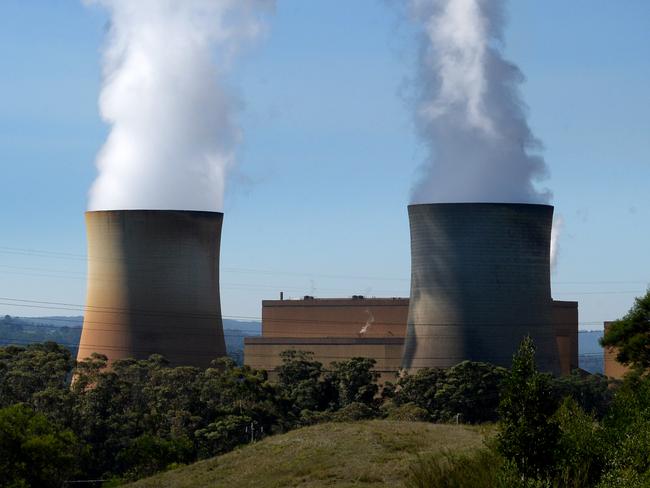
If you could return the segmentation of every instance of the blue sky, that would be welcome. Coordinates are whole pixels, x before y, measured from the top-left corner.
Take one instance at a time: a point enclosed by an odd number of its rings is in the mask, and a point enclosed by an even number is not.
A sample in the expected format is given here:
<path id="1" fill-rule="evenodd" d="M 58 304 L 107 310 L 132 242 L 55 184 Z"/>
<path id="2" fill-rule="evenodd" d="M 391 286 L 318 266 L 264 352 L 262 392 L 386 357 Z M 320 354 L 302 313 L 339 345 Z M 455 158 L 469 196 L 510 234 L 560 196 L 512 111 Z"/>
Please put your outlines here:
<path id="1" fill-rule="evenodd" d="M 240 122 L 245 137 L 226 191 L 222 254 L 222 307 L 227 317 L 260 317 L 261 299 L 287 295 L 345 296 L 350 295 L 409 296 L 409 233 L 406 209 L 410 188 L 425 151 L 413 134 L 411 115 L 402 95 L 414 70 L 416 45 L 412 29 L 385 0 L 279 0 L 265 37 L 241 57 L 229 81 L 241 100 Z M 624 313 L 650 282 L 650 191 L 650 2 L 643 0 L 510 0 L 506 53 L 527 75 L 522 91 L 530 110 L 530 125 L 545 145 L 544 155 L 551 172 L 546 184 L 554 194 L 553 203 L 565 222 L 553 288 L 554 298 L 579 300 L 581 329 L 595 329 Z M 100 50 L 107 20 L 104 12 L 72 0 L 3 0 L 0 6 L 0 297 L 0 313 L 20 315 L 77 315 L 85 297 L 85 233 L 83 217 L 89 187 L 95 176 L 94 158 L 108 131 L 98 116 L 97 99 L 100 87 Z M 62 311 L 39 302 L 72 303 Z M 35 300 L 15 307 L 16 299 Z"/>

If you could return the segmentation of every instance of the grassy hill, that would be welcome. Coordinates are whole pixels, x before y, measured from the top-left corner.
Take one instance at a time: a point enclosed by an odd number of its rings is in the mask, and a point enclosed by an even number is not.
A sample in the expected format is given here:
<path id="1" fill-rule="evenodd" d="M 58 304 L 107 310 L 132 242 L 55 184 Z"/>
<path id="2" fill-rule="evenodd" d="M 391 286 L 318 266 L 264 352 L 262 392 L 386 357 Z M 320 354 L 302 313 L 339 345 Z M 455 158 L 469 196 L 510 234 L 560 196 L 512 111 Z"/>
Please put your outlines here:
<path id="1" fill-rule="evenodd" d="M 409 471 L 409 467 L 419 454 L 448 450 L 459 451 L 479 447 L 483 444 L 485 430 L 468 426 L 374 420 L 361 422 L 321 424 L 296 430 L 282 435 L 272 436 L 224 455 L 170 471 L 127 485 L 134 488 L 193 487 L 250 487 L 263 488 L 291 486 L 312 487 L 330 486 L 347 487 L 401 487 Z"/>

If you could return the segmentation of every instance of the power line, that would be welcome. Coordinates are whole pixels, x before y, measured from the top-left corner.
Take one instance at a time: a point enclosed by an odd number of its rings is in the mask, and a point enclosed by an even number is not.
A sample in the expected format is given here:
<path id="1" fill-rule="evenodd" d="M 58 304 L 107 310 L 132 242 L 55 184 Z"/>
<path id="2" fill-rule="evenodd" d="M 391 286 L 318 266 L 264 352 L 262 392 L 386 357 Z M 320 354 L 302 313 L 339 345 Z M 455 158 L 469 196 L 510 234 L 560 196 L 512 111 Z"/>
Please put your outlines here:
<path id="1" fill-rule="evenodd" d="M 220 267 L 221 271 L 231 273 L 262 274 L 292 276 L 309 277 L 319 277 L 331 279 L 348 279 L 398 281 L 409 282 L 411 278 L 401 277 L 369 276 L 328 274 L 305 272 L 290 272 L 284 271 L 234 267 Z M 43 257 L 56 257 L 64 259 L 73 259 L 82 260 L 88 262 L 92 260 L 119 262 L 123 262 L 126 260 L 120 260 L 113 257 L 101 256 L 94 256 L 91 258 L 86 254 L 80 254 L 65 252 L 42 250 L 35 249 L 0 246 L 0 253 L 12 254 L 31 255 Z M 551 281 L 555 285 L 578 284 L 649 284 L 649 280 L 598 280 L 594 281 Z M 167 258 L 150 258 L 147 260 L 157 261 L 169 259 Z"/>

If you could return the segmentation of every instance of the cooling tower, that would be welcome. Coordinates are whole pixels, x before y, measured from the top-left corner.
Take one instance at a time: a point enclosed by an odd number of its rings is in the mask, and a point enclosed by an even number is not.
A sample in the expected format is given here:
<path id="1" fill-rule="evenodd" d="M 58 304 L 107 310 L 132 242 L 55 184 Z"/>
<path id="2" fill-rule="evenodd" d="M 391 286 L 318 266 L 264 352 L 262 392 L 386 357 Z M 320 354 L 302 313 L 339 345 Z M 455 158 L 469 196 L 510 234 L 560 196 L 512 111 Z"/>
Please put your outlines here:
<path id="1" fill-rule="evenodd" d="M 411 370 L 427 367 L 449 367 L 464 360 L 480 361 L 508 367 L 520 341 L 529 334 L 536 345 L 538 366 L 545 371 L 559 373 L 559 364 L 552 323 L 552 302 L 550 288 L 550 241 L 553 207 L 549 205 L 485 203 L 412 204 L 408 207 L 411 233 L 411 295 L 402 367 Z"/>
<path id="2" fill-rule="evenodd" d="M 130 357 L 144 359 L 153 354 L 161 354 L 173 365 L 209 366 L 211 360 L 226 354 L 223 333 L 219 288 L 219 264 L 220 242 L 223 214 L 214 212 L 151 210 L 86 211 L 88 246 L 88 279 L 87 302 L 78 356 L 79 361 L 96 352 L 104 354 L 112 361 Z"/>

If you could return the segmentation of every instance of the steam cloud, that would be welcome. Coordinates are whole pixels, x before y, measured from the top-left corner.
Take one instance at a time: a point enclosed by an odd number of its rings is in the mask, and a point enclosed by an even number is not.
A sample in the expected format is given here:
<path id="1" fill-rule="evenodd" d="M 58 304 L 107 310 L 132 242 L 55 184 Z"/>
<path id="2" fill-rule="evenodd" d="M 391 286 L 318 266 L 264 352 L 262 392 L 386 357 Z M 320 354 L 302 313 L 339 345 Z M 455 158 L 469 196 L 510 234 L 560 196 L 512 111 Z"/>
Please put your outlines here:
<path id="1" fill-rule="evenodd" d="M 236 122 L 237 101 L 224 84 L 224 74 L 242 44 L 258 36 L 263 29 L 263 13 L 273 5 L 272 0 L 85 0 L 90 4 L 100 4 L 110 13 L 110 30 L 103 55 L 104 81 L 100 98 L 100 114 L 111 127 L 109 137 L 97 157 L 99 174 L 90 191 L 89 210 L 126 209 L 166 209 L 218 211 L 222 209 L 226 174 L 234 161 L 234 151 L 242 136 Z"/>
<path id="2" fill-rule="evenodd" d="M 421 168 L 421 177 L 412 190 L 412 203 L 460 202 L 548 203 L 550 192 L 537 190 L 535 183 L 546 176 L 547 169 L 543 159 L 537 152 L 542 146 L 533 135 L 526 119 L 526 111 L 519 89 L 524 77 L 517 67 L 503 58 L 500 48 L 503 42 L 505 0 L 410 0 L 411 14 L 422 29 L 422 43 L 418 67 L 416 105 L 416 123 L 419 135 L 427 147 L 428 156 Z"/>

